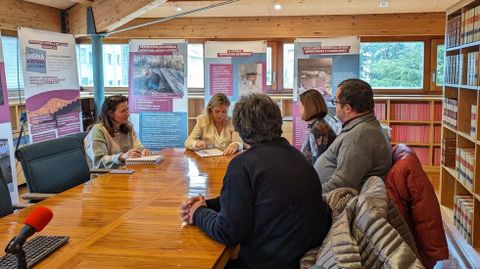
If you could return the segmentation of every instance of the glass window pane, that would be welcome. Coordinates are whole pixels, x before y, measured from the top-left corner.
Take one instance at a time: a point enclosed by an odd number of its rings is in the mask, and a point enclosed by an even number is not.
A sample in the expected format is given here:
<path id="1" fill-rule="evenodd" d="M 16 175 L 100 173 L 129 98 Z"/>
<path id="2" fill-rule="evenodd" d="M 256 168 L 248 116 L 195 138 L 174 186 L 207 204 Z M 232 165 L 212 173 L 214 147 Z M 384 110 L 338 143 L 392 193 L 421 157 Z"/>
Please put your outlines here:
<path id="1" fill-rule="evenodd" d="M 92 87 L 93 85 L 93 67 L 91 59 L 92 51 L 92 46 L 89 44 L 79 44 L 81 45 L 77 45 L 77 66 L 80 86 L 85 87 Z M 85 61 L 82 60 L 82 56 L 83 50 L 85 53 Z"/>
<path id="2" fill-rule="evenodd" d="M 438 86 L 442 86 L 444 82 L 444 64 L 445 50 L 445 46 L 443 45 L 438 45 L 437 48 L 437 58 L 436 77 L 436 85 Z"/>
<path id="3" fill-rule="evenodd" d="M 293 89 L 294 71 L 294 44 L 292 43 L 286 43 L 284 44 L 283 57 L 283 88 L 286 89 Z"/>
<path id="4" fill-rule="evenodd" d="M 188 44 L 187 61 L 187 72 L 188 76 L 187 85 L 188 88 L 204 88 L 204 63 L 203 44 Z"/>
<path id="5" fill-rule="evenodd" d="M 424 59 L 424 42 L 367 42 L 360 45 L 360 78 L 370 83 L 373 88 L 390 89 L 423 89 Z"/>
<path id="6" fill-rule="evenodd" d="M 266 84 L 271 86 L 272 84 L 272 49 L 271 47 L 267 47 L 266 56 L 266 71 L 267 75 L 266 80 Z"/>
<path id="7" fill-rule="evenodd" d="M 19 60 L 18 39 L 15 37 L 5 36 L 1 37 L 6 77 L 7 89 L 10 91 L 15 91 L 20 88 L 23 94 L 24 85 L 23 76 L 23 72 L 22 68 L 19 64 Z"/>
<path id="8" fill-rule="evenodd" d="M 129 45 L 127 44 L 103 44 L 104 66 L 104 85 L 110 87 L 128 87 L 128 83 Z"/>

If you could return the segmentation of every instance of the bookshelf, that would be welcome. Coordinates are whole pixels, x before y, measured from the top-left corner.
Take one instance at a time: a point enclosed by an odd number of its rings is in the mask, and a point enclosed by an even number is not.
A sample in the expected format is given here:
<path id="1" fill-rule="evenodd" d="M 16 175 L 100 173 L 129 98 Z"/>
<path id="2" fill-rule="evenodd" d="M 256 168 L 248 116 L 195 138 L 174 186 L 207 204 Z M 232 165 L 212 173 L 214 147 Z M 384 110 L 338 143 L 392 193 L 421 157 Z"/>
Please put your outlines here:
<path id="1" fill-rule="evenodd" d="M 438 171 L 440 163 L 440 154 L 442 106 L 442 96 L 411 95 L 404 96 L 375 96 L 375 112 L 377 119 L 383 124 L 392 127 L 391 138 L 392 145 L 402 143 L 407 145 L 415 151 L 421 162 L 425 170 L 434 172 Z"/>
<path id="2" fill-rule="evenodd" d="M 477 109 L 480 104 L 479 68 L 480 36 L 480 20 L 478 16 L 480 12 L 480 1 L 464 1 L 447 11 L 446 48 L 445 83 L 443 92 L 444 104 L 441 137 L 440 202 L 449 212 L 449 221 L 460 236 L 460 240 L 466 252 L 475 250 L 477 258 L 480 250 L 480 148 L 480 135 L 478 131 Z"/>

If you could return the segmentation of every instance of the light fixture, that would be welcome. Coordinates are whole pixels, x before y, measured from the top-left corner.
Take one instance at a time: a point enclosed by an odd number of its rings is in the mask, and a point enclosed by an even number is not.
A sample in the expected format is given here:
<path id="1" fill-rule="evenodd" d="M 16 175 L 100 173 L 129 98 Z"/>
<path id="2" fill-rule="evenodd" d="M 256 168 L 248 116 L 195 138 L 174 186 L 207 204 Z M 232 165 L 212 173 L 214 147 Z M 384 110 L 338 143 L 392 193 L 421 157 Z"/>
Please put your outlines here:
<path id="1" fill-rule="evenodd" d="M 278 10 L 282 10 L 282 5 L 278 3 L 275 3 L 273 6 L 274 9 L 278 11 Z"/>
<path id="2" fill-rule="evenodd" d="M 175 10 L 178 12 L 182 12 L 183 10 L 183 8 L 179 6 L 175 6 Z"/>
<path id="3" fill-rule="evenodd" d="M 379 7 L 383 8 L 387 8 L 389 6 L 389 2 L 387 1 L 380 1 L 379 3 Z"/>

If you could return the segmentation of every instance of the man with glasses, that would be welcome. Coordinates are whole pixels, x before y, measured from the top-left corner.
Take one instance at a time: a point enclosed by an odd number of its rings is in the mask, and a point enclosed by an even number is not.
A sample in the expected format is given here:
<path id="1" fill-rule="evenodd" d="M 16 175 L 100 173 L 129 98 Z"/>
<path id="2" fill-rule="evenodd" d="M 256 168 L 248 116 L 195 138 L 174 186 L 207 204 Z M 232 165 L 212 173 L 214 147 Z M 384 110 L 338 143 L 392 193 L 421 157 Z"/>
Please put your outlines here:
<path id="1" fill-rule="evenodd" d="M 335 98 L 330 102 L 336 107 L 336 116 L 342 123 L 342 130 L 335 140 L 326 151 L 317 160 L 314 166 L 322 184 L 322 191 L 325 193 L 333 190 L 337 188 L 348 187 L 360 190 L 367 178 L 371 176 L 379 176 L 384 178 L 392 165 L 391 147 L 388 140 L 384 134 L 381 126 L 374 114 L 374 107 L 373 92 L 371 86 L 363 80 L 357 79 L 347 79 L 339 84 Z"/>

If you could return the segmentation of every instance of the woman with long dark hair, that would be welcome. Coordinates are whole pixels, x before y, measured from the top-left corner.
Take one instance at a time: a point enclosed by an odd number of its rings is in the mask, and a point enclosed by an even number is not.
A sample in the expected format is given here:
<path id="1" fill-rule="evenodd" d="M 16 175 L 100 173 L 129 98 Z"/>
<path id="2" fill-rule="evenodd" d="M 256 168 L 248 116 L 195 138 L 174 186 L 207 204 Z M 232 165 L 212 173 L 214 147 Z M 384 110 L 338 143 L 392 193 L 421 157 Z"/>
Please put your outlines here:
<path id="1" fill-rule="evenodd" d="M 86 153 L 92 163 L 92 168 L 115 168 L 124 164 L 126 159 L 131 158 L 136 158 L 150 155 L 150 151 L 145 149 L 136 135 L 129 120 L 129 116 L 127 98 L 121 95 L 108 96 L 102 106 L 98 122 L 94 124 L 86 137 L 84 142 Z"/>

